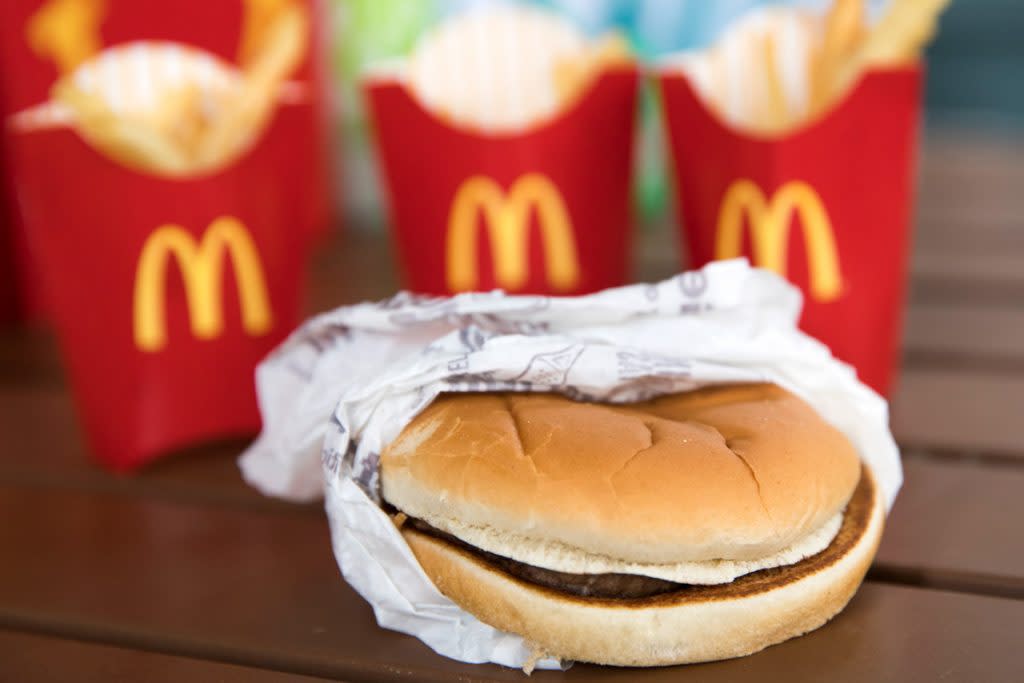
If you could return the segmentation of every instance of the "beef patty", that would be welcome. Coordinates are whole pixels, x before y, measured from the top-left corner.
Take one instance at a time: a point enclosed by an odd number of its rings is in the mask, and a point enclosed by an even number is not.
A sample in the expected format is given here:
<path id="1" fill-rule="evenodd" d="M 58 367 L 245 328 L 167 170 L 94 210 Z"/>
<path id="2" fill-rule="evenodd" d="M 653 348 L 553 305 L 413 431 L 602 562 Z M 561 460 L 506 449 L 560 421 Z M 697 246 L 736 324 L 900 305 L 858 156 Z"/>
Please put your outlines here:
<path id="1" fill-rule="evenodd" d="M 863 475 L 844 513 L 842 527 L 828 548 L 795 564 L 759 570 L 743 576 L 730 583 L 705 586 L 678 583 L 649 577 L 617 573 L 583 574 L 554 571 L 523 563 L 479 549 L 419 519 L 408 517 L 386 502 L 382 506 L 389 515 L 401 514 L 403 520 L 400 525 L 407 525 L 419 532 L 442 540 L 525 582 L 578 597 L 614 600 L 637 600 L 647 598 L 658 600 L 671 600 L 671 594 L 696 591 L 703 596 L 762 590 L 763 586 L 796 579 L 836 562 L 856 544 L 869 525 L 876 494 L 872 478 Z"/>
<path id="2" fill-rule="evenodd" d="M 646 597 L 679 590 L 684 584 L 643 576 L 617 573 L 587 574 L 568 573 L 546 569 L 523 563 L 479 549 L 419 519 L 410 517 L 403 523 L 423 533 L 444 540 L 477 556 L 513 576 L 534 584 L 582 597 L 633 599 Z"/>

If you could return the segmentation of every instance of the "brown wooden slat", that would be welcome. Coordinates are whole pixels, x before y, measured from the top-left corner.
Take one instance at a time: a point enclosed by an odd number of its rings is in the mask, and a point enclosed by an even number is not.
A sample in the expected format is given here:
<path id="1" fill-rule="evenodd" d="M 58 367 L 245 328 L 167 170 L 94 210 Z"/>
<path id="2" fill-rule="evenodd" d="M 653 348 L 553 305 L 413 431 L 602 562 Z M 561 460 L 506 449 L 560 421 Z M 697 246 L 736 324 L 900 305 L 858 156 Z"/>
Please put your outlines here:
<path id="1" fill-rule="evenodd" d="M 0 630 L 0 680 L 21 683 L 51 683 L 62 681 L 81 683 L 179 683 L 187 681 L 216 681 L 220 683 L 313 683 L 324 679 L 258 669 L 243 666 L 161 654 L 39 635 Z"/>
<path id="2" fill-rule="evenodd" d="M 971 590 L 1024 598 L 1024 546 L 1017 542 L 1024 513 L 1024 468 L 985 467 L 969 462 L 949 462 L 914 457 L 904 459 L 905 482 L 888 521 L 885 535 L 875 562 L 874 576 L 961 590 Z"/>
<path id="3" fill-rule="evenodd" d="M 922 219 L 921 228 L 916 235 L 912 252 L 912 275 L 919 280 L 958 281 L 968 275 L 981 283 L 1005 280 L 1009 285 L 1020 279 L 1020 274 L 1012 269 L 1012 258 L 1024 259 L 1024 220 L 998 229 L 964 229 L 964 222 L 947 217 L 930 219 L 932 224 L 925 224 L 926 219 Z M 990 259 L 997 265 L 995 272 L 986 274 L 980 269 L 973 273 L 979 261 Z"/>
<path id="4" fill-rule="evenodd" d="M 63 385 L 64 375 L 53 335 L 45 328 L 38 326 L 21 328 L 23 327 L 0 328 L 0 387 L 9 384 L 47 384 L 57 386 Z"/>
<path id="5" fill-rule="evenodd" d="M 1009 360 L 1024 360 L 1024 303 L 1019 307 L 991 307 L 985 308 L 959 303 L 929 303 L 913 303 L 907 312 L 905 324 L 904 351 L 908 354 L 945 354 L 954 358 L 985 358 Z"/>
<path id="6" fill-rule="evenodd" d="M 319 506 L 297 506 L 263 497 L 243 482 L 235 461 L 246 444 L 241 442 L 208 445 L 177 453 L 144 468 L 135 475 L 111 474 L 92 461 L 78 425 L 70 397 L 64 389 L 47 386 L 4 387 L 0 384 L 0 431 L 4 451 L 0 456 L 0 484 L 63 489 L 103 491 L 133 496 L 152 496 L 201 502 L 219 502 L 252 507 L 318 514 Z"/>
<path id="7" fill-rule="evenodd" d="M 388 234 L 379 228 L 370 230 L 370 226 L 355 226 L 344 233 L 335 235 L 317 249 L 312 260 L 310 270 L 310 284 L 307 300 L 307 310 L 311 313 L 329 310 L 342 305 L 368 300 L 376 300 L 393 295 L 400 287 Z"/>
<path id="8" fill-rule="evenodd" d="M 914 249 L 911 261 L 914 288 L 919 289 L 926 286 L 934 287 L 935 283 L 951 282 L 960 290 L 956 295 L 962 298 L 971 295 L 973 288 L 985 291 L 997 286 L 1011 289 L 1016 293 L 1024 282 L 1024 271 L 1021 267 L 1023 253 L 1017 250 L 999 253 L 995 250 L 973 251 L 963 247 L 931 247 L 922 245 Z"/>
<path id="9" fill-rule="evenodd" d="M 915 240 L 917 244 L 941 243 L 974 246 L 991 246 L 1001 242 L 1007 245 L 1022 245 L 1019 230 L 1024 202 L 1018 187 L 1014 189 L 1004 182 L 1002 186 L 987 180 L 970 177 L 971 168 L 959 167 L 960 175 L 944 184 L 924 185 L 916 201 L 917 217 Z"/>
<path id="10" fill-rule="evenodd" d="M 923 147 L 919 191 L 916 203 L 917 222 L 912 259 L 912 274 L 917 283 L 951 282 L 963 289 L 978 287 L 984 292 L 991 286 L 1018 288 L 1024 283 L 1024 232 L 1020 231 L 1024 223 L 1024 139 L 1010 139 L 1003 135 L 996 136 L 957 131 L 934 134 L 928 137 Z"/>
<path id="11" fill-rule="evenodd" d="M 319 518 L 80 493 L 0 489 L 0 517 L 19 523 L 0 525 L 0 624 L 65 635 L 74 634 L 118 644 L 289 671 L 357 680 L 459 681 L 522 681 L 521 672 L 494 667 L 458 664 L 435 655 L 415 639 L 376 628 L 369 607 L 342 582 L 331 556 L 325 522 Z M 1024 602 L 869 583 L 832 625 L 744 660 L 645 672 L 644 680 L 759 681 L 768 680 L 817 681 L 826 670 L 831 681 L 894 680 L 1011 680 L 1019 670 L 1019 626 L 1024 618 Z M 569 671 L 534 674 L 536 680 L 636 681 L 636 671 L 578 665 Z"/>
<path id="12" fill-rule="evenodd" d="M 964 181 L 976 180 L 978 184 L 1000 190 L 1001 196 L 1018 191 L 1024 182 L 1024 136 L 1013 137 L 1006 135 L 1005 131 L 993 132 L 975 128 L 933 130 L 924 140 L 920 170 L 921 185 L 925 187 L 955 187 Z"/>
<path id="13" fill-rule="evenodd" d="M 326 523 L 322 517 L 290 515 L 69 492 L 0 489 L 0 517 L 22 520 L 20 524 L 0 527 L 0 611 L 0 625 L 82 636 L 129 646 L 293 671 L 363 680 L 441 680 L 457 672 L 471 678 L 476 667 L 453 667 L 410 638 L 376 629 L 370 609 L 342 580 L 332 557 Z M 505 680 L 519 680 L 521 673 L 508 671 Z"/>
<path id="14" fill-rule="evenodd" d="M 952 188 L 937 189 L 932 193 L 922 193 L 916 205 L 917 209 L 914 244 L 919 246 L 944 245 L 959 245 L 978 248 L 991 248 L 999 244 L 1019 248 L 1021 243 L 1019 231 L 1022 216 L 1018 212 L 1024 201 L 1018 194 L 993 192 L 990 186 L 975 188 L 973 195 L 965 193 L 963 185 Z"/>
<path id="15" fill-rule="evenodd" d="M 1024 375 L 938 370 L 908 370 L 902 374 L 896 393 L 892 400 L 892 422 L 894 434 L 901 443 L 918 448 L 932 448 L 978 452 L 992 452 L 1019 458 L 1024 462 L 1024 441 L 1021 436 L 1024 401 Z"/>

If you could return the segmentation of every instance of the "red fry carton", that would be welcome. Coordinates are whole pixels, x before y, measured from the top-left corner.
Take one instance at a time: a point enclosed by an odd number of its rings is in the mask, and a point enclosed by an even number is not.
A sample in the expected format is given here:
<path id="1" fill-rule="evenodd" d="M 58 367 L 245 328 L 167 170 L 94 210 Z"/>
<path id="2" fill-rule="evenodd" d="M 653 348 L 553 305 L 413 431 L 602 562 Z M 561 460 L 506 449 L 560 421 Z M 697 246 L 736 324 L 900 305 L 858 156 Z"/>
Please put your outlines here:
<path id="1" fill-rule="evenodd" d="M 753 264 L 779 272 L 802 289 L 806 298 L 800 326 L 829 345 L 835 355 L 855 366 L 861 379 L 884 395 L 890 391 L 899 348 L 911 223 L 911 209 L 920 106 L 922 70 L 918 66 L 868 72 L 848 95 L 822 118 L 781 137 L 754 136 L 731 127 L 710 110 L 683 73 L 662 72 L 660 82 L 676 177 L 683 236 L 693 267 L 715 259 L 747 256 Z"/>
<path id="2" fill-rule="evenodd" d="M 45 289 L 88 439 L 97 458 L 114 469 L 131 469 L 166 452 L 204 440 L 252 434 L 260 427 L 253 382 L 254 365 L 299 322 L 306 257 L 310 241 L 327 220 L 327 203 L 322 120 L 324 93 L 316 57 L 315 4 L 304 0 L 168 3 L 155 0 L 13 0 L 0 9 L 0 61 L 7 76 L 5 98 L 16 106 L 3 124 L 7 161 L 21 216 L 45 277 Z"/>
<path id="3" fill-rule="evenodd" d="M 625 283 L 629 272 L 630 178 L 638 74 L 634 64 L 607 65 L 568 105 L 517 130 L 482 131 L 425 106 L 412 87 L 396 76 L 375 76 L 365 81 L 365 93 L 374 127 L 379 160 L 388 195 L 393 234 L 406 287 L 420 293 L 441 294 L 500 288 L 510 292 L 575 295 Z M 501 86 L 496 84 L 491 97 L 500 98 Z"/>

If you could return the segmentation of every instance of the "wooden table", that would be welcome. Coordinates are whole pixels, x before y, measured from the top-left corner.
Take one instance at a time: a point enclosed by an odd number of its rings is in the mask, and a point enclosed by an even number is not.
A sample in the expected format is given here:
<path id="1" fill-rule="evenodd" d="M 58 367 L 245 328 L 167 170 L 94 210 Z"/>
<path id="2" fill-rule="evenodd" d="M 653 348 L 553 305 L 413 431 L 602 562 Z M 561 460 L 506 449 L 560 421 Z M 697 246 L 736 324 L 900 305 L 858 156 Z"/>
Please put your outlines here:
<path id="1" fill-rule="evenodd" d="M 0 333 L 0 677 L 0 681 L 302 681 L 328 678 L 355 681 L 522 681 L 520 671 L 459 664 L 439 657 L 413 638 L 376 628 L 370 608 L 342 581 L 331 554 L 325 517 L 318 505 L 296 506 L 262 498 L 241 482 L 233 461 L 244 444 L 224 444 L 177 455 L 131 478 L 107 474 L 89 464 L 52 339 L 39 329 Z M 868 580 L 845 612 L 819 631 L 740 660 L 643 672 L 579 665 L 566 672 L 534 673 L 539 681 L 813 681 L 1024 681 L 1024 294 L 1024 145 L 961 134 L 932 136 L 926 146 L 902 380 L 893 402 L 893 428 L 903 448 L 907 479 Z M 312 311 L 391 293 L 396 283 L 385 241 L 368 233 L 353 232 L 325 248 L 315 263 Z M 651 279 L 669 275 L 677 264 L 671 236 L 655 231 L 640 238 L 638 278 Z"/>

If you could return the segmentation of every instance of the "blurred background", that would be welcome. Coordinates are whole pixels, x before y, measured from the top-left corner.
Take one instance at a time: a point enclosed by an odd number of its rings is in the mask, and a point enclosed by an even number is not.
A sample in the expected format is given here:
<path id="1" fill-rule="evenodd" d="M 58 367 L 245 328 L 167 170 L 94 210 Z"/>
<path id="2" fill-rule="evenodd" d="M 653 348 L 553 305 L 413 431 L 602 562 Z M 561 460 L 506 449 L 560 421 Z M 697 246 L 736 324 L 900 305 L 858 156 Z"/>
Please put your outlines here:
<path id="1" fill-rule="evenodd" d="M 1014 138 L 1024 136 L 1024 87 L 1020 87 L 1024 61 L 1024 3 L 1017 0 L 958 0 L 943 14 L 937 39 L 927 49 L 926 125 L 933 129 L 968 129 L 984 134 Z M 368 140 L 364 109 L 357 84 L 359 74 L 369 64 L 408 54 L 422 31 L 444 17 L 474 6 L 500 4 L 500 0 L 330 0 L 334 38 L 331 57 L 338 87 L 336 141 L 344 180 L 338 189 L 350 226 L 359 229 L 383 229 L 378 178 Z M 529 3 L 554 8 L 568 15 L 592 36 L 614 29 L 624 33 L 637 53 L 647 60 L 677 51 L 700 48 L 711 44 L 732 21 L 751 8 L 769 5 L 790 5 L 822 10 L 830 3 L 826 0 L 796 0 L 777 2 L 755 0 L 525 0 Z M 670 204 L 661 134 L 651 91 L 644 98 L 635 194 L 641 225 L 663 220 Z M 874 19 L 886 8 L 886 0 L 868 0 L 869 12 Z"/>
<path id="2" fill-rule="evenodd" d="M 454 15 L 509 0 L 237 0 L 205 6 L 197 0 L 171 7 L 165 0 L 17 0 L 0 7 L 0 110 L 14 122 L 0 138 L 3 178 L 18 181 L 0 191 L 0 284 L 0 322 L 35 322 L 41 325 L 10 325 L 13 367 L 28 367 L 23 351 L 37 354 L 40 366 L 52 364 L 56 351 L 18 330 L 55 328 L 85 416 L 120 440 L 125 411 L 134 411 L 136 432 L 124 450 L 131 455 L 162 453 L 219 435 L 251 436 L 259 427 L 251 369 L 307 315 L 357 301 L 384 298 L 401 287 L 433 293 L 500 286 L 513 291 L 549 291 L 539 240 L 529 240 L 537 283 L 508 285 L 493 277 L 497 260 L 472 237 L 460 242 L 476 282 L 454 284 L 448 266 L 449 190 L 430 192 L 419 180 L 437 177 L 459 157 L 477 165 L 456 180 L 476 180 L 496 158 L 535 165 L 540 156 L 597 160 L 577 162 L 589 183 L 557 190 L 584 206 L 606 203 L 579 221 L 601 262 L 615 262 L 600 282 L 574 283 L 582 293 L 629 281 L 653 281 L 717 257 L 717 238 L 694 237 L 718 229 L 714 217 L 676 220 L 676 190 L 660 95 L 652 77 L 640 78 L 639 125 L 629 128 L 633 85 L 616 121 L 624 144 L 635 136 L 632 175 L 628 150 L 609 163 L 614 146 L 596 118 L 586 121 L 588 146 L 552 153 L 547 146 L 514 153 L 469 135 L 474 154 L 444 152 L 447 163 L 434 163 L 438 146 L 449 145 L 444 128 L 399 121 L 389 163 L 414 159 L 394 215 L 388 216 L 375 140 L 360 80 L 368 71 L 409 56 L 426 32 Z M 810 330 L 848 360 L 837 345 L 851 336 L 846 317 L 856 317 L 865 348 L 881 345 L 886 366 L 949 365 L 950 359 L 986 355 L 1016 359 L 1021 337 L 1024 151 L 1024 3 L 1019 0 L 952 0 L 927 51 L 923 143 L 914 150 L 914 117 L 900 117 L 899 92 L 872 109 L 874 118 L 840 130 L 807 154 L 772 151 L 768 184 L 778 189 L 804 174 L 782 163 L 804 155 L 843 168 L 830 176 L 842 209 L 832 217 L 845 237 L 843 274 L 832 256 L 833 288 L 864 307 L 832 316 L 829 338 Z M 262 96 L 279 114 L 266 131 L 249 121 L 253 143 L 216 168 L 133 167 L 122 158 L 114 165 L 84 143 L 101 139 L 54 117 L 54 95 L 63 76 L 91 68 L 143 95 L 157 89 L 139 74 L 138 47 L 172 43 L 192 48 L 198 75 L 217 63 L 226 82 L 241 82 L 262 34 L 265 50 L 289 12 L 298 13 L 292 63 Z M 781 4 L 825 12 L 830 0 L 518 0 L 559 13 L 590 37 L 621 34 L 644 65 L 716 43 L 730 25 L 752 9 Z M 189 136 L 214 119 L 205 99 L 162 83 L 179 114 L 138 118 L 170 146 L 209 139 Z M 241 326 L 234 312 L 242 281 L 212 260 L 229 247 L 258 260 L 267 284 Z M 679 156 L 693 163 L 700 186 L 730 160 L 729 147 L 689 154 L 702 140 L 693 118 L 672 117 L 675 131 L 688 131 Z M 157 241 L 152 298 L 132 299 L 150 237 L 167 230 Z M 778 258 L 793 282 L 804 283 L 811 267 L 803 252 L 794 251 Z M 232 381 L 193 371 L 211 363 L 233 367 Z M 869 20 L 883 16 L 890 0 L 864 0 Z M 149 337 L 135 337 L 141 320 L 167 321 Z M 439 71 L 447 82 L 468 82 L 450 62 Z M 722 186 L 703 199 L 718 214 Z M 410 283 L 415 270 L 430 274 L 431 285 Z M 420 153 L 408 153 L 410 141 L 434 141 Z M 770 81 L 753 61 L 751 84 Z M 878 276 L 885 260 L 895 263 L 888 278 Z M 195 311 L 230 312 L 204 321 Z M 592 185 L 614 166 L 615 180 Z M 109 373 L 104 366 L 130 366 L 130 372 Z M 443 210 L 430 220 L 430 197 Z M 859 154 L 868 171 L 848 166 Z M 684 195 L 684 211 L 702 203 Z M 460 45 L 500 44 L 459 38 Z M 159 114 L 166 102 L 156 99 L 148 104 Z M 217 410 L 194 405 L 198 394 Z M 112 70 L 112 54 L 129 67 Z M 973 334 L 988 325 L 1003 334 Z M 120 448 L 94 442 L 94 452 Z M 877 331 L 868 319 L 886 319 Z M 122 380 L 113 393 L 109 376 Z M 746 163 L 754 154 L 732 154 Z M 604 272 L 593 264 L 578 271 Z"/>

